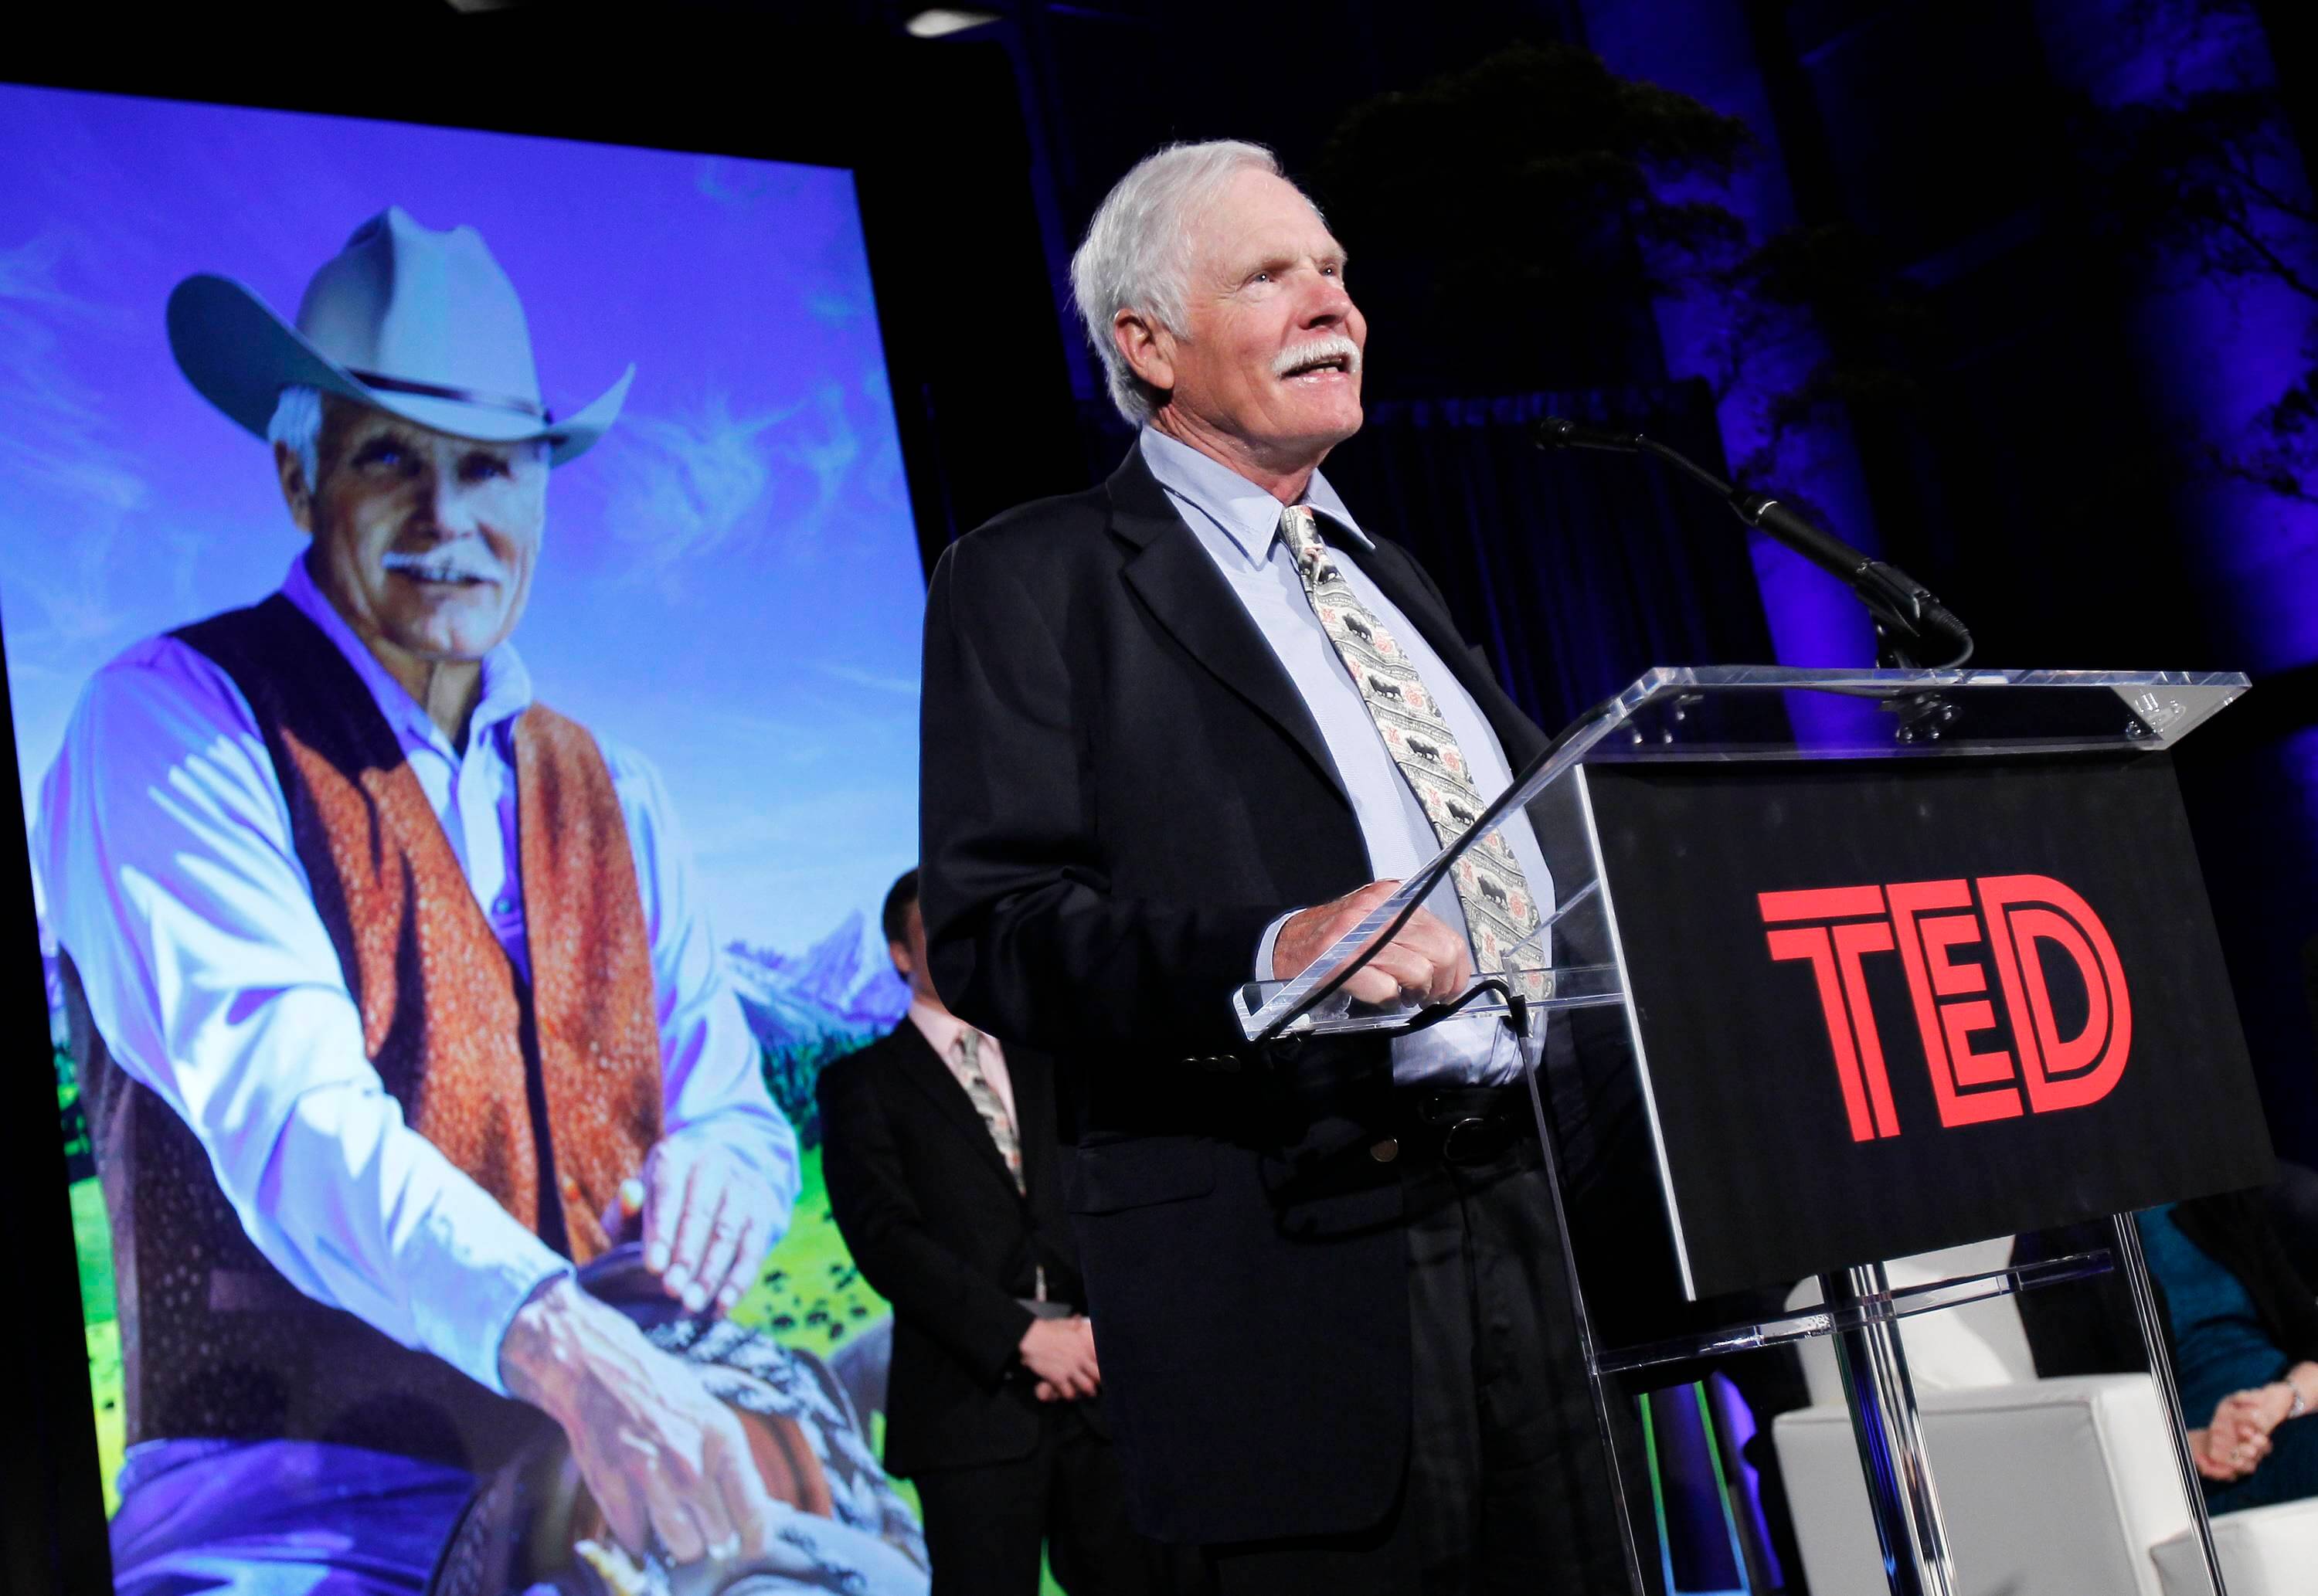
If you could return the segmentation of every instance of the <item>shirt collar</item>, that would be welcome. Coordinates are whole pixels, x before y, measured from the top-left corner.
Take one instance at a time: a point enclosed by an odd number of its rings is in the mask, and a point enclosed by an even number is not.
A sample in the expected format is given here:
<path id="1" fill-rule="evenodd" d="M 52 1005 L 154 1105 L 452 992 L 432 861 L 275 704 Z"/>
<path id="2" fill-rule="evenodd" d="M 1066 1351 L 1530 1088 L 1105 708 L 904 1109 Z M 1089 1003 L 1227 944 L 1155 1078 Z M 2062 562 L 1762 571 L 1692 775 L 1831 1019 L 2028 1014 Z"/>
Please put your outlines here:
<path id="1" fill-rule="evenodd" d="M 399 737 L 429 741 L 449 756 L 449 742 L 424 709 L 386 669 L 356 635 L 314 582 L 302 552 L 294 558 L 281 589 L 283 595 L 322 631 L 355 669 Z M 520 714 L 534 700 L 528 670 L 510 643 L 503 642 L 485 655 L 481 662 L 481 694 L 470 724 L 470 743 Z"/>
<path id="2" fill-rule="evenodd" d="M 959 1036 L 966 1027 L 965 1020 L 921 999 L 913 998 L 907 1010 L 907 1019 L 915 1025 L 927 1043 L 946 1063 L 950 1062 Z M 993 1045 L 985 1038 L 984 1046 Z"/>
<path id="3" fill-rule="evenodd" d="M 1267 560 L 1282 507 L 1270 493 L 1208 455 L 1146 425 L 1138 439 L 1146 466 L 1163 489 L 1202 512 L 1218 525 L 1253 565 Z M 1330 532 L 1346 534 L 1363 550 L 1374 547 L 1325 478 L 1316 470 L 1300 501 L 1334 524 Z"/>

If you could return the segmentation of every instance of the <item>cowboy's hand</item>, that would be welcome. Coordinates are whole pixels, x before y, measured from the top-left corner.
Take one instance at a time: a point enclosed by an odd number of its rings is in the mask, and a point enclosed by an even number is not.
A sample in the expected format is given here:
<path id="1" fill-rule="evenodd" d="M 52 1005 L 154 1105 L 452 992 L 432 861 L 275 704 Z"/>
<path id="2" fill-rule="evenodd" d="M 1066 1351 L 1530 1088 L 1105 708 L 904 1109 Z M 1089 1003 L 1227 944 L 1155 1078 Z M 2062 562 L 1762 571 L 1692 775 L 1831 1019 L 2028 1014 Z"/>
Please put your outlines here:
<path id="1" fill-rule="evenodd" d="M 544 1288 L 517 1313 L 501 1346 L 500 1370 L 509 1393 L 545 1412 L 563 1430 L 587 1486 L 621 1544 L 642 1556 L 653 1532 L 674 1562 L 756 1556 L 764 1552 L 775 1511 L 737 1414 L 710 1394 L 691 1367 L 651 1345 L 625 1316 L 593 1298 L 568 1276 Z"/>
<path id="2" fill-rule="evenodd" d="M 660 1278 L 664 1289 L 692 1313 L 728 1312 L 756 1281 L 766 1256 L 778 1239 L 776 1229 L 782 1205 L 773 1183 L 734 1152 L 712 1139 L 679 1134 L 657 1143 L 647 1158 L 643 1172 L 642 1226 L 645 1265 Z"/>
<path id="3" fill-rule="evenodd" d="M 1091 1322 L 1082 1314 L 1060 1319 L 1034 1319 L 1019 1343 L 1018 1355 L 1024 1367 L 1038 1378 L 1035 1394 L 1040 1401 L 1071 1400 L 1095 1395 L 1101 1384 Z"/>
<path id="4" fill-rule="evenodd" d="M 1427 1002 L 1455 997 L 1470 982 L 1470 951 L 1463 937 L 1421 906 L 1402 928 L 1343 988 L 1356 1000 L 1382 1004 L 1406 993 Z M 1379 880 L 1338 900 L 1298 912 L 1283 922 L 1273 945 L 1273 978 L 1286 981 L 1298 974 L 1388 897 L 1400 883 Z"/>

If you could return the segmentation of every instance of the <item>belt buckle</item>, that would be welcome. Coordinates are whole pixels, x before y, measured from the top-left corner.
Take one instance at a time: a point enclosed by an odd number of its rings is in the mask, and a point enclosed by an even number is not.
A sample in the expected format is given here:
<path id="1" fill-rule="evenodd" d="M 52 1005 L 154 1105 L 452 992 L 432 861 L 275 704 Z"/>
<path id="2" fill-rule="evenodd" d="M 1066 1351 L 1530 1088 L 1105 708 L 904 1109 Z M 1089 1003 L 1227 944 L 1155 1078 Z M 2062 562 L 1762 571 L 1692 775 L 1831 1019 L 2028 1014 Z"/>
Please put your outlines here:
<path id="1" fill-rule="evenodd" d="M 1501 1115 L 1467 1115 L 1447 1125 L 1440 1143 L 1440 1156 L 1449 1163 L 1466 1164 L 1484 1162 L 1501 1154 L 1511 1143 L 1513 1137 Z"/>

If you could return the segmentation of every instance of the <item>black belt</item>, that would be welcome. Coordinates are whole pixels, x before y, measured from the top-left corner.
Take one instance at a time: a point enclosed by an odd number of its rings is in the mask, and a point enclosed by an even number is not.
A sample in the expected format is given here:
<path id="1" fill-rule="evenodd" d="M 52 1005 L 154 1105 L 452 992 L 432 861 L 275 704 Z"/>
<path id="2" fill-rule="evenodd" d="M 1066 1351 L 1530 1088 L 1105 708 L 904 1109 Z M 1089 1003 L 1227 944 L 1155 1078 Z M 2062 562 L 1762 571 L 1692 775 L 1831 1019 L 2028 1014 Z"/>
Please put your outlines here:
<path id="1" fill-rule="evenodd" d="M 1407 1086 L 1394 1093 L 1394 1124 L 1389 1134 L 1372 1144 L 1369 1152 L 1379 1162 L 1390 1162 L 1404 1153 L 1427 1155 L 1443 1162 L 1464 1165 L 1491 1162 L 1524 1141 L 1535 1142 L 1540 1132 L 1527 1086 L 1522 1083 L 1497 1087 Z"/>

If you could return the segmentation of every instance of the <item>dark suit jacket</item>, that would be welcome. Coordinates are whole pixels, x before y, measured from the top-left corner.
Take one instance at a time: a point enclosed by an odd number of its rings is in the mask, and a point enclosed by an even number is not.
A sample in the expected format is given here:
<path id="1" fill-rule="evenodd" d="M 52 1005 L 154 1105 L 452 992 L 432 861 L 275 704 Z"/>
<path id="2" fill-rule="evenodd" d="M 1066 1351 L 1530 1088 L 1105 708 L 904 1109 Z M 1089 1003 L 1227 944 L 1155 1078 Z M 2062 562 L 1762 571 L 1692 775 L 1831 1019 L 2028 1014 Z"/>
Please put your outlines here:
<path id="1" fill-rule="evenodd" d="M 1136 451 L 1102 488 L 1014 510 L 959 541 L 939 563 L 929 595 L 922 725 L 921 892 L 934 980 L 954 1009 L 990 1031 L 1055 1052 L 1076 1143 L 1066 1175 L 1112 1420 L 1137 1527 L 1164 1538 L 1200 1543 L 1349 1530 L 1378 1521 L 1399 1483 L 1410 1416 L 1406 1269 L 1397 1170 L 1367 1156 L 1388 1114 L 1389 1059 L 1378 1042 L 1320 1042 L 1258 1062 L 1242 1045 L 1226 997 L 1248 978 L 1262 930 L 1282 912 L 1336 898 L 1370 878 L 1365 846 L 1316 723 L 1271 650 Z M 1542 740 L 1455 632 L 1438 591 L 1408 555 L 1381 542 L 1374 554 L 1340 547 L 1422 631 L 1483 710 L 1517 768 Z"/>
<path id="2" fill-rule="evenodd" d="M 885 1461 L 894 1474 L 1019 1459 L 1038 1445 L 1044 1412 L 1017 1362 L 1017 1347 L 1032 1317 L 1018 1300 L 1034 1295 L 1036 1268 L 1044 1265 L 1049 1299 L 1083 1305 L 1083 1287 L 1058 1189 L 1052 1064 L 1031 1050 L 1010 1045 L 1004 1050 L 1018 1115 L 1028 1194 L 1020 1191 L 964 1088 L 906 1018 L 892 1034 L 825 1069 L 816 1086 L 823 1132 L 823 1171 L 834 1217 L 863 1276 L 894 1308 L 894 1344 L 888 1383 Z"/>

